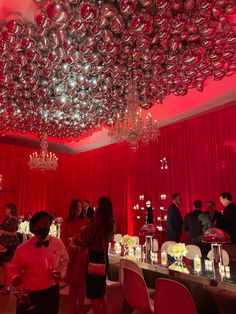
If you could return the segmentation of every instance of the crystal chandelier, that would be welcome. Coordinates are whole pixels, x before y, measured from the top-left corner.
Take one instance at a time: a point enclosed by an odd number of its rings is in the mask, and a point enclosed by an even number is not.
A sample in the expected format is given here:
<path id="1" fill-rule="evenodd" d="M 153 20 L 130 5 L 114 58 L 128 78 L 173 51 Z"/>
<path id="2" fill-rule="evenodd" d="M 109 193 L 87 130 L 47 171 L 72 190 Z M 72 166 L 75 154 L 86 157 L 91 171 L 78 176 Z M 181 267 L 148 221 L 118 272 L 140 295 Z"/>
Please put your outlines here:
<path id="1" fill-rule="evenodd" d="M 127 142 L 132 150 L 135 151 L 142 145 L 147 145 L 151 141 L 158 141 L 159 134 L 160 134 L 156 120 L 153 121 L 150 113 L 148 113 L 145 120 L 143 119 L 142 115 L 142 111 L 139 107 L 139 100 L 136 81 L 135 83 L 132 77 L 129 89 L 128 103 L 125 117 L 123 121 L 118 114 L 117 120 L 112 127 L 109 132 L 109 136 L 111 137 L 113 142 L 121 143 L 122 142 Z"/>
<path id="2" fill-rule="evenodd" d="M 35 152 L 31 154 L 28 163 L 30 169 L 37 169 L 42 171 L 49 170 L 56 170 L 58 166 L 58 160 L 57 156 L 53 153 L 49 152 L 48 154 L 48 148 L 47 135 L 48 134 L 44 133 L 41 139 L 41 145 L 40 143 L 41 149 L 40 153 Z"/>

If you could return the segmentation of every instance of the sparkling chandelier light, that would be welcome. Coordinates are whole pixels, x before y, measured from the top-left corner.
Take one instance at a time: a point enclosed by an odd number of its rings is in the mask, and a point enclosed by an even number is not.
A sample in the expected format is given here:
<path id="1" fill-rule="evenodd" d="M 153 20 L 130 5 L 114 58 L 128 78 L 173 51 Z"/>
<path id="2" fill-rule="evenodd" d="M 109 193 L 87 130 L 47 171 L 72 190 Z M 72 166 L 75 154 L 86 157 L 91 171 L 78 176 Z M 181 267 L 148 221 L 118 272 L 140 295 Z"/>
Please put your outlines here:
<path id="1" fill-rule="evenodd" d="M 48 134 L 44 133 L 41 139 L 41 149 L 40 153 L 35 152 L 31 154 L 28 163 L 30 169 L 37 169 L 42 171 L 49 170 L 56 170 L 58 166 L 58 160 L 57 156 L 53 153 L 49 152 L 48 154 L 48 148 L 47 135 Z"/>
<path id="2" fill-rule="evenodd" d="M 160 134 L 156 120 L 152 121 L 152 116 L 149 112 L 144 120 L 142 116 L 142 111 L 139 107 L 139 98 L 137 89 L 137 85 L 132 78 L 130 85 L 130 89 L 128 99 L 128 103 L 126 115 L 124 120 L 120 119 L 119 114 L 116 122 L 110 130 L 109 134 L 113 142 L 121 143 L 122 142 L 127 142 L 133 151 L 137 151 L 140 145 L 147 145 L 151 141 L 158 141 L 159 134 Z"/>

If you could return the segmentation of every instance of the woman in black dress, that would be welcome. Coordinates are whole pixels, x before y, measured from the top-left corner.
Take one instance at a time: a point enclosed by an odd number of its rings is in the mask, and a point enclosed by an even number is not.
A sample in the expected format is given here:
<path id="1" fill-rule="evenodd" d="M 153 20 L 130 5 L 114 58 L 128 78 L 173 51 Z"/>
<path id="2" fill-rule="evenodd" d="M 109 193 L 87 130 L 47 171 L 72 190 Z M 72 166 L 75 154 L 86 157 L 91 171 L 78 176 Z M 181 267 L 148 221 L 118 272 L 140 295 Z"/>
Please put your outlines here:
<path id="1" fill-rule="evenodd" d="M 3 292 L 6 293 L 10 292 L 10 288 L 8 282 L 7 276 L 8 268 L 8 263 L 11 259 L 13 256 L 14 252 L 19 244 L 19 241 L 17 235 L 18 225 L 17 212 L 17 208 L 15 204 L 11 203 L 10 203 L 5 206 L 6 216 L 0 225 L 0 261 L 3 265 L 5 281 L 3 284 L 4 288 Z"/>
<path id="2" fill-rule="evenodd" d="M 95 217 L 85 229 L 78 235 L 74 236 L 74 243 L 79 246 L 87 247 L 89 256 L 88 255 L 88 260 L 93 263 L 106 263 L 106 270 L 108 270 L 108 244 L 113 238 L 114 230 L 114 226 L 113 211 L 112 204 L 109 198 L 105 197 L 101 197 L 98 201 L 98 205 L 95 213 Z M 105 296 L 106 292 L 106 274 L 103 276 L 92 275 L 87 272 L 86 275 L 86 297 L 91 300 L 92 307 L 95 314 L 107 314 L 107 305 Z"/>

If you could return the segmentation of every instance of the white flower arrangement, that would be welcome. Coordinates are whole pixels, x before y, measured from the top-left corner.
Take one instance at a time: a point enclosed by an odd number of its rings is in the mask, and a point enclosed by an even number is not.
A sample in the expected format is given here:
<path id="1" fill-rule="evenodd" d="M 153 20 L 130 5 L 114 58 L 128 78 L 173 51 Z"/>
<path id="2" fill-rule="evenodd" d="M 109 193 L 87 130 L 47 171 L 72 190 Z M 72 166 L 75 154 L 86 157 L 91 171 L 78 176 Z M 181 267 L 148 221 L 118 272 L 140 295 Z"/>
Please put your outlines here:
<path id="1" fill-rule="evenodd" d="M 54 223 L 50 226 L 50 230 L 49 234 L 56 237 L 57 235 L 57 227 Z"/>
<path id="2" fill-rule="evenodd" d="M 173 270 L 175 271 L 189 274 L 189 270 L 185 267 L 180 265 L 178 265 L 175 263 L 172 264 L 168 267 L 170 268 L 168 269 Z"/>
<path id="3" fill-rule="evenodd" d="M 175 243 L 177 244 L 172 244 L 168 246 L 167 251 L 167 252 L 170 256 L 175 258 L 179 258 L 183 256 L 186 256 L 188 252 L 184 243 Z"/>
<path id="4" fill-rule="evenodd" d="M 28 221 L 24 221 L 20 223 L 18 228 L 19 232 L 23 232 L 27 234 L 29 233 L 29 222 Z"/>
<path id="5" fill-rule="evenodd" d="M 124 235 L 121 240 L 120 243 L 122 245 L 130 247 L 135 247 L 136 245 L 136 239 L 133 237 L 128 235 Z"/>

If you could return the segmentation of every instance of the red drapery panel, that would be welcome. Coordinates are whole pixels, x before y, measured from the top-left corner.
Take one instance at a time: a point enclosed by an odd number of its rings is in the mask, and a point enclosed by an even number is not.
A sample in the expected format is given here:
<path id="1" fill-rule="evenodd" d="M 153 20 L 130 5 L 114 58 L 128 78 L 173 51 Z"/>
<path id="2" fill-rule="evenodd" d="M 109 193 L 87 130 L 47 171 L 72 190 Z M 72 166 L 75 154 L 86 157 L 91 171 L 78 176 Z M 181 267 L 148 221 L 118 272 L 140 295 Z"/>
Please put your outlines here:
<path id="1" fill-rule="evenodd" d="M 175 192 L 181 193 L 183 202 L 181 209 L 183 214 L 191 210 L 193 199 L 201 199 L 205 202 L 211 198 L 218 202 L 220 191 L 230 191 L 236 199 L 235 181 L 236 173 L 236 106 L 230 105 L 220 110 L 196 117 L 161 129 L 161 135 L 158 143 L 152 143 L 146 147 L 142 147 L 135 153 L 131 151 L 126 144 L 117 145 L 115 144 L 91 151 L 74 155 L 57 154 L 59 158 L 59 169 L 55 172 L 40 173 L 28 170 L 27 162 L 31 149 L 2 144 L 0 146 L 0 171 L 3 175 L 3 190 L 15 189 L 14 192 L 0 192 L 0 205 L 2 209 L 7 202 L 16 202 L 20 213 L 42 209 L 46 209 L 58 216 L 66 216 L 70 202 L 74 198 L 90 199 L 94 207 L 99 196 L 106 195 L 112 199 L 117 223 L 117 230 L 123 233 L 128 232 L 136 232 L 137 221 L 130 219 L 139 214 L 131 209 L 138 201 L 138 195 L 143 194 L 146 200 L 150 198 L 155 208 L 155 217 L 159 215 L 158 208 L 163 204 L 166 208 L 170 202 L 171 195 Z M 163 157 L 167 157 L 169 169 L 165 171 L 160 169 L 160 161 Z M 160 199 L 160 194 L 167 194 L 167 200 L 163 203 Z"/>

